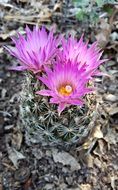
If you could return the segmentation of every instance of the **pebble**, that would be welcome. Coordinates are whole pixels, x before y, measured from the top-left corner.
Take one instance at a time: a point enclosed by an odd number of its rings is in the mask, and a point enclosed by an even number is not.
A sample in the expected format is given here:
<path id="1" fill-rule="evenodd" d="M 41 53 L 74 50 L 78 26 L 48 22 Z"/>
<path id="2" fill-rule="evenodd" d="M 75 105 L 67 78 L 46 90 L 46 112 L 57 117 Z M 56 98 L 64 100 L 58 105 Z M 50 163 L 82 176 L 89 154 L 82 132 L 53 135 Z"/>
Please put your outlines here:
<path id="1" fill-rule="evenodd" d="M 109 95 L 105 95 L 104 98 L 105 100 L 109 101 L 114 102 L 118 100 L 118 97 L 112 94 L 107 94 Z"/>
<path id="2" fill-rule="evenodd" d="M 44 178 L 46 182 L 51 183 L 54 181 L 54 176 L 50 174 L 49 174 L 44 177 Z"/>

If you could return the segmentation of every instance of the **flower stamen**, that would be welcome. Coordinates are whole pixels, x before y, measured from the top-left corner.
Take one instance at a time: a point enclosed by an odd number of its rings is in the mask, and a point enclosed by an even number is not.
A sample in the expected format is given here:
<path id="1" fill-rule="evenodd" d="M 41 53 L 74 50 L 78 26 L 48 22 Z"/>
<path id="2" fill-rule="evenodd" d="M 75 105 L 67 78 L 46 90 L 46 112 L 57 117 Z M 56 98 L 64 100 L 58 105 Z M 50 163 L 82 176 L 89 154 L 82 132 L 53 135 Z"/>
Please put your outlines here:
<path id="1" fill-rule="evenodd" d="M 71 85 L 64 85 L 66 86 L 62 86 L 59 88 L 59 92 L 61 95 L 68 96 L 72 93 L 73 89 Z"/>

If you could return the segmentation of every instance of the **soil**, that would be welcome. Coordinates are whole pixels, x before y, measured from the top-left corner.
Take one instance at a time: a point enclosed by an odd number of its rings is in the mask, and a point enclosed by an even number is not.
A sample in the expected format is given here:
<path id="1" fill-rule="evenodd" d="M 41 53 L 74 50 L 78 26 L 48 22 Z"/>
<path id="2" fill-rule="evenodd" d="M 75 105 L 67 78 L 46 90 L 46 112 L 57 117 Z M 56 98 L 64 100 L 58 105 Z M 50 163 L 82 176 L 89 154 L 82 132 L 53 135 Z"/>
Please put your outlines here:
<path id="1" fill-rule="evenodd" d="M 117 18 L 117 6 L 112 7 L 114 10 L 112 15 L 108 17 L 100 19 L 98 23 L 93 26 L 87 21 L 79 22 L 71 12 L 74 8 L 72 1 L 63 1 L 47 0 L 41 1 L 13 0 L 4 0 L 0 2 L 0 26 L 1 24 L 0 33 L 0 109 L 0 190 L 118 190 L 118 107 L 118 49 Z M 9 55 L 4 49 L 3 45 L 11 45 L 11 41 L 10 36 L 15 35 L 17 30 L 22 31 L 27 24 L 31 27 L 37 23 L 40 25 L 45 25 L 48 29 L 53 25 L 57 30 L 58 33 L 66 34 L 70 33 L 79 38 L 84 31 L 85 40 L 89 39 L 90 43 L 94 42 L 97 39 L 104 52 L 103 57 L 110 60 L 100 67 L 101 71 L 105 73 L 106 75 L 96 78 L 97 93 L 100 104 L 102 102 L 101 108 L 99 111 L 101 115 L 101 121 L 97 121 L 93 134 L 92 139 L 87 140 L 87 149 L 84 145 L 74 152 L 72 150 L 68 152 L 56 148 L 44 147 L 39 144 L 27 145 L 24 134 L 20 129 L 19 124 L 19 100 L 22 87 L 22 82 L 24 78 L 24 74 L 20 72 L 15 72 L 8 69 L 12 64 L 17 65 L 18 64 L 17 60 Z M 71 162 L 67 161 L 67 157 Z"/>

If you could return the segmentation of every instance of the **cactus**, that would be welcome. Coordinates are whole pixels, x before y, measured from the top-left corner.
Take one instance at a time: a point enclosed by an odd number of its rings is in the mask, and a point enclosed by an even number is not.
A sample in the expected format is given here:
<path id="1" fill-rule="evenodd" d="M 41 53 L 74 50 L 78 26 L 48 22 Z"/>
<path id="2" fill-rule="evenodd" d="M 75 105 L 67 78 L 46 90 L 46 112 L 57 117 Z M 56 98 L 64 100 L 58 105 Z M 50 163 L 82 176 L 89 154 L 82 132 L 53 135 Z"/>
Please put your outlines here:
<path id="1" fill-rule="evenodd" d="M 98 69 L 99 65 L 105 62 L 106 60 L 101 60 L 102 53 L 96 42 L 89 46 L 88 43 L 84 43 L 82 35 L 79 41 L 70 36 L 66 39 L 61 36 L 55 36 L 53 33 L 53 28 L 49 33 L 43 26 L 41 29 L 36 26 L 32 31 L 26 26 L 26 37 L 25 37 L 18 33 L 18 38 L 14 37 L 12 39 L 16 47 L 6 47 L 10 54 L 14 56 L 20 60 L 20 66 L 13 66 L 11 69 L 19 71 L 27 70 L 26 80 L 21 94 L 20 117 L 25 131 L 26 137 L 29 141 L 38 142 L 43 142 L 53 144 L 64 144 L 68 145 L 77 143 L 81 144 L 87 137 L 92 127 L 90 124 L 93 118 L 96 104 L 95 102 L 96 98 L 94 94 L 92 94 L 94 90 L 94 82 L 93 77 L 101 74 Z M 89 96 L 88 93 L 92 93 Z"/>
<path id="2" fill-rule="evenodd" d="M 26 136 L 27 141 L 36 142 L 34 143 L 39 143 L 43 142 L 45 144 L 60 145 L 64 145 L 64 146 L 78 143 L 81 144 L 86 138 L 91 130 L 91 125 L 89 125 L 91 121 L 94 114 L 95 108 L 95 94 L 87 95 L 86 98 L 86 104 L 81 108 L 78 106 L 69 106 L 71 107 L 65 109 L 59 117 L 59 115 L 57 111 L 57 105 L 53 104 L 50 104 L 47 97 L 44 97 L 35 93 L 38 90 L 43 88 L 43 84 L 36 79 L 31 73 L 27 73 L 25 80 L 26 80 L 23 84 L 23 89 L 21 95 L 20 116 L 20 118 L 22 122 L 22 127 L 24 128 Z"/>

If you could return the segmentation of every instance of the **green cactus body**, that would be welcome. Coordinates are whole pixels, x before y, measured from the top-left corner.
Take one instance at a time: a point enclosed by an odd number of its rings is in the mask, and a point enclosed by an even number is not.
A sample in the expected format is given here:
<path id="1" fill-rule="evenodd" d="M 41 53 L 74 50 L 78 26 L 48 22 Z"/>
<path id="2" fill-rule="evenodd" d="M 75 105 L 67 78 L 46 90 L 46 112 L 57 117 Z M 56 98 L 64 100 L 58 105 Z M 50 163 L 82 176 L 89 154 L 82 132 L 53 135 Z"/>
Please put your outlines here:
<path id="1" fill-rule="evenodd" d="M 26 77 L 26 81 L 24 82 L 23 89 L 21 95 L 20 116 L 24 130 L 29 141 L 37 143 L 44 142 L 44 144 L 61 145 L 70 145 L 78 143 L 81 144 L 85 141 L 88 136 L 92 128 L 90 124 L 90 120 L 91 121 L 94 114 L 95 108 L 95 102 L 94 95 L 87 95 L 86 98 L 86 105 L 85 105 L 81 108 L 78 106 L 72 106 L 68 108 L 66 108 L 59 117 L 57 110 L 57 106 L 49 103 L 49 99 L 47 97 L 39 96 L 41 95 L 36 95 L 36 91 L 43 88 L 42 83 L 41 83 L 35 79 L 33 75 L 28 73 Z"/>

